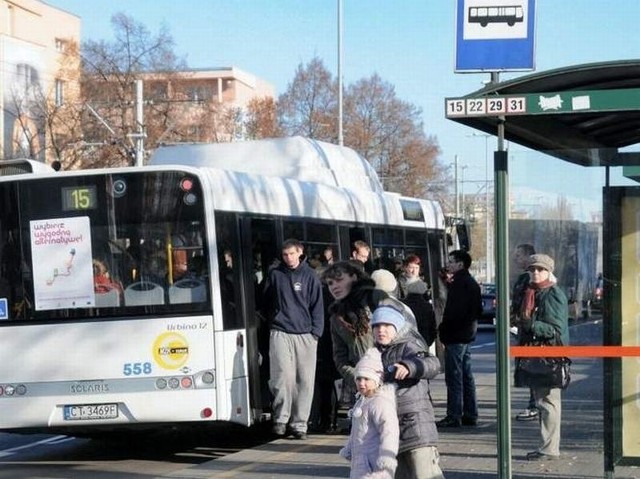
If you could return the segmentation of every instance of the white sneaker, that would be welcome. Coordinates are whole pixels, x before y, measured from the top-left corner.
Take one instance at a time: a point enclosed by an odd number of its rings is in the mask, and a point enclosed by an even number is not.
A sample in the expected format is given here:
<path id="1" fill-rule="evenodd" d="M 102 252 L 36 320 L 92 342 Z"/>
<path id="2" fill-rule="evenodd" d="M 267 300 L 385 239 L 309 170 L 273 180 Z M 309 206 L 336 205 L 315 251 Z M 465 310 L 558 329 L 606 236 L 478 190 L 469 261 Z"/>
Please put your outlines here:
<path id="1" fill-rule="evenodd" d="M 516 420 L 521 421 L 529 421 L 537 419 L 539 415 L 539 412 L 537 408 L 528 408 L 523 411 L 517 414 L 516 416 Z"/>

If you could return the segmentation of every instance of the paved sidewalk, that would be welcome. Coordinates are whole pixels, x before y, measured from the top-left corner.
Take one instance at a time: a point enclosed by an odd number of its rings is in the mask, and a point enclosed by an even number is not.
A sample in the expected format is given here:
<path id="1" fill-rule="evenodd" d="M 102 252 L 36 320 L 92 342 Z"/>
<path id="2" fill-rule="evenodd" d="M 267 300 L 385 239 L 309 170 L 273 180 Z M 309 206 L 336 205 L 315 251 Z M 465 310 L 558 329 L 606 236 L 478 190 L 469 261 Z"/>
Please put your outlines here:
<path id="1" fill-rule="evenodd" d="M 602 359 L 579 358 L 574 360 L 572 367 L 572 383 L 563 395 L 561 458 L 555 461 L 541 462 L 527 462 L 526 453 L 536 448 L 539 431 L 538 421 L 521 422 L 513 419 L 511 430 L 512 458 L 512 479 L 533 479 L 604 478 L 603 427 Z M 311 435 L 307 441 L 277 440 L 254 449 L 247 450 L 174 473 L 167 477 L 188 479 L 193 478 L 221 478 L 226 477 L 254 479 L 332 478 L 349 477 L 348 463 L 338 456 L 338 450 L 345 444 L 346 436 L 328 435 Z M 497 478 L 497 448 L 495 350 L 494 344 L 473 347 L 472 358 L 476 381 L 480 417 L 478 426 L 453 429 L 441 429 L 439 448 L 442 468 L 447 479 L 482 479 Z M 578 323 L 571 328 L 572 344 L 601 344 L 601 326 L 600 322 Z M 432 393 L 438 420 L 444 416 L 446 409 L 446 389 L 442 375 L 432 381 Z M 511 418 L 526 406 L 528 399 L 528 390 L 513 388 Z M 616 467 L 615 479 L 640 479 L 640 467 Z"/>
<path id="2" fill-rule="evenodd" d="M 602 359 L 575 358 L 572 365 L 572 383 L 562 394 L 562 408 L 561 458 L 555 461 L 533 462 L 526 461 L 526 453 L 535 450 L 539 435 L 539 425 L 537 421 L 518 421 L 513 419 L 511 423 L 512 462 L 511 469 L 513 479 L 552 478 L 604 478 L 603 415 L 603 397 L 602 393 L 603 369 Z M 486 348 L 473 348 L 472 354 L 479 406 L 479 424 L 477 428 L 440 429 L 440 443 L 441 463 L 447 479 L 485 479 L 497 477 L 497 427 L 495 361 L 494 350 Z M 572 344 L 601 344 L 601 321 L 575 324 L 571 328 Z M 437 410 L 443 417 L 446 410 L 446 389 L 443 376 L 439 376 L 432 384 L 433 397 Z M 512 418 L 528 404 L 528 389 L 512 388 L 511 414 Z M 616 467 L 615 477 L 619 479 L 640 478 L 640 467 Z"/>

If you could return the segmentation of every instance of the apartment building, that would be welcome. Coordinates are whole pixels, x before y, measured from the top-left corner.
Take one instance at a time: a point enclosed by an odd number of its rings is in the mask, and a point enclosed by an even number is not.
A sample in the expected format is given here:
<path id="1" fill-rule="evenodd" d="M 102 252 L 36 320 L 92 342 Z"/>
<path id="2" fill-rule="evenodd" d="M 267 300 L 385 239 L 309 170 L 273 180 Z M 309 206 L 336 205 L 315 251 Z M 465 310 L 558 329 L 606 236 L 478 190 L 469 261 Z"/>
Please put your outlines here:
<path id="1" fill-rule="evenodd" d="M 122 77 L 114 73 L 113 82 L 101 75 L 91 87 L 91 81 L 84 81 L 81 89 L 80 38 L 81 18 L 71 13 L 55 8 L 40 0 L 0 0 L 0 121 L 0 159 L 27 157 L 49 163 L 59 159 L 65 168 L 120 165 L 128 163 L 133 136 L 140 133 L 140 123 L 136 118 L 135 79 L 141 79 L 143 83 L 145 150 L 150 151 L 160 143 L 229 141 L 243 137 L 242 115 L 252 98 L 275 97 L 275 88 L 267 82 L 236 67 L 193 69 L 158 73 L 148 72 L 136 75 L 124 71 Z"/>
<path id="2" fill-rule="evenodd" d="M 244 108 L 254 98 L 273 97 L 275 93 L 273 85 L 234 66 L 206 69 L 190 69 L 178 72 L 172 78 L 159 80 L 155 79 L 153 74 L 144 75 L 143 79 L 147 85 L 147 95 L 151 98 L 163 98 L 177 93 L 186 100 L 223 103 L 229 107 Z"/>
<path id="3" fill-rule="evenodd" d="M 183 139 L 187 141 L 209 142 L 214 141 L 228 141 L 243 135 L 233 129 L 237 127 L 237 122 L 223 120 L 237 114 L 242 115 L 251 101 L 256 98 L 275 98 L 275 89 L 271 84 L 260 78 L 231 65 L 230 67 L 191 69 L 174 72 L 170 75 L 149 73 L 142 76 L 144 84 L 144 99 L 153 102 L 173 101 L 178 103 L 173 113 L 182 120 L 175 127 L 184 133 Z"/>
<path id="4" fill-rule="evenodd" d="M 66 103 L 72 102 L 79 94 L 79 56 L 72 53 L 80 41 L 80 17 L 53 7 L 39 0 L 0 0 L 0 88 L 0 132 L 0 158 L 28 157 L 49 162 L 53 158 L 46 129 L 56 124 L 51 115 Z"/>

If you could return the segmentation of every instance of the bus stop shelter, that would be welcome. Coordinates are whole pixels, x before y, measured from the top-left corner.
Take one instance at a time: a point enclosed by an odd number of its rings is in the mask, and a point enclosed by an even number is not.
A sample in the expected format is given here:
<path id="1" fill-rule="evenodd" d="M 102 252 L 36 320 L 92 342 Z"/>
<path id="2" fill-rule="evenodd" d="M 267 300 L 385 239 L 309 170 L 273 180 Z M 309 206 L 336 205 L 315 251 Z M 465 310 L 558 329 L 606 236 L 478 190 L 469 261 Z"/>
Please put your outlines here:
<path id="1" fill-rule="evenodd" d="M 498 138 L 498 148 L 494 154 L 496 266 L 497 297 L 509 297 L 508 271 L 508 155 L 503 146 L 506 140 L 581 166 L 606 168 L 603 202 L 603 272 L 606 282 L 603 311 L 604 343 L 595 348 L 568 347 L 566 353 L 554 355 L 604 357 L 604 477 L 614 477 L 615 465 L 640 465 L 640 433 L 637 427 L 640 416 L 640 367 L 635 359 L 640 355 L 640 307 L 635 278 L 640 278 L 640 217 L 640 187 L 613 188 L 609 186 L 610 174 L 609 167 L 623 167 L 624 176 L 640 180 L 640 153 L 623 149 L 640 143 L 640 60 L 622 60 L 571 66 L 528 75 L 502 82 L 491 82 L 482 89 L 461 97 L 445 99 L 445 114 L 447 118 Z M 498 472 L 501 478 L 511 478 L 510 439 L 510 360 L 508 302 L 498 304 L 496 334 L 497 348 Z"/>

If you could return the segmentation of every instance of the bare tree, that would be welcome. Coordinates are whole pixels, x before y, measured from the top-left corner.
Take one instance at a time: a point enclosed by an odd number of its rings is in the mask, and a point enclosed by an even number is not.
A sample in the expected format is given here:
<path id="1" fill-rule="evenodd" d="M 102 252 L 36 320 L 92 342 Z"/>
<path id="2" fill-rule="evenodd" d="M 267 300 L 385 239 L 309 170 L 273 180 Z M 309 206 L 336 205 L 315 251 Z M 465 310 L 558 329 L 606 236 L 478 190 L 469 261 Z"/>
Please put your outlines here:
<path id="1" fill-rule="evenodd" d="M 98 166 L 126 165 L 132 163 L 134 143 L 131 136 L 137 134 L 140 126 L 135 124 L 134 110 L 135 106 L 135 81 L 144 77 L 151 89 L 149 96 L 153 99 L 145 105 L 146 148 L 154 148 L 159 138 L 172 141 L 181 136 L 174 126 L 181 124 L 178 117 L 182 112 L 178 105 L 185 102 L 180 91 L 174 91 L 171 87 L 171 81 L 176 78 L 178 72 L 186 68 L 186 62 L 175 54 L 173 39 L 166 27 L 161 28 L 158 34 L 154 35 L 142 24 L 121 12 L 112 17 L 111 22 L 115 34 L 112 42 L 90 40 L 84 43 L 82 50 L 82 92 L 87 105 L 84 113 L 85 129 L 85 141 L 90 145 L 103 145 L 98 155 L 92 154 L 86 160 L 85 167 Z"/>
<path id="2" fill-rule="evenodd" d="M 244 121 L 246 138 L 254 140 L 256 139 L 271 138 L 283 136 L 277 120 L 276 103 L 272 97 L 265 97 L 263 98 L 254 98 L 248 103 Z"/>
<path id="3" fill-rule="evenodd" d="M 572 208 L 572 206 L 565 195 L 557 196 L 556 205 L 546 205 L 541 207 L 539 218 L 558 220 L 566 221 L 575 219 Z"/>
<path id="4" fill-rule="evenodd" d="M 424 132 L 424 127 L 420 118 L 422 113 L 419 108 L 398 98 L 392 85 L 375 74 L 367 79 L 363 79 L 348 87 L 345 96 L 345 143 L 355 149 L 372 163 L 381 177 L 386 189 L 414 196 L 425 196 L 430 181 L 441 184 L 445 169 L 438 163 L 439 147 L 434 138 L 427 137 Z"/>
<path id="5" fill-rule="evenodd" d="M 278 100 L 278 118 L 280 126 L 285 134 L 290 136 L 299 135 L 325 141 L 335 142 L 337 137 L 336 129 L 337 93 L 336 85 L 330 73 L 319 58 L 315 57 L 304 67 L 301 63 L 297 69 L 293 80 L 288 86 L 286 92 L 281 95 Z"/>
<path id="6" fill-rule="evenodd" d="M 344 144 L 354 149 L 372 163 L 382 180 L 386 189 L 414 196 L 437 195 L 438 199 L 446 198 L 450 182 L 445 167 L 437 160 L 440 152 L 436 139 L 425 134 L 419 108 L 398 98 L 392 85 L 382 80 L 379 75 L 375 74 L 369 78 L 360 80 L 346 89 L 344 101 Z M 281 133 L 288 135 L 301 135 L 324 141 L 337 142 L 337 85 L 321 60 L 315 57 L 306 65 L 299 64 L 292 82 L 280 97 L 276 107 Z"/>

